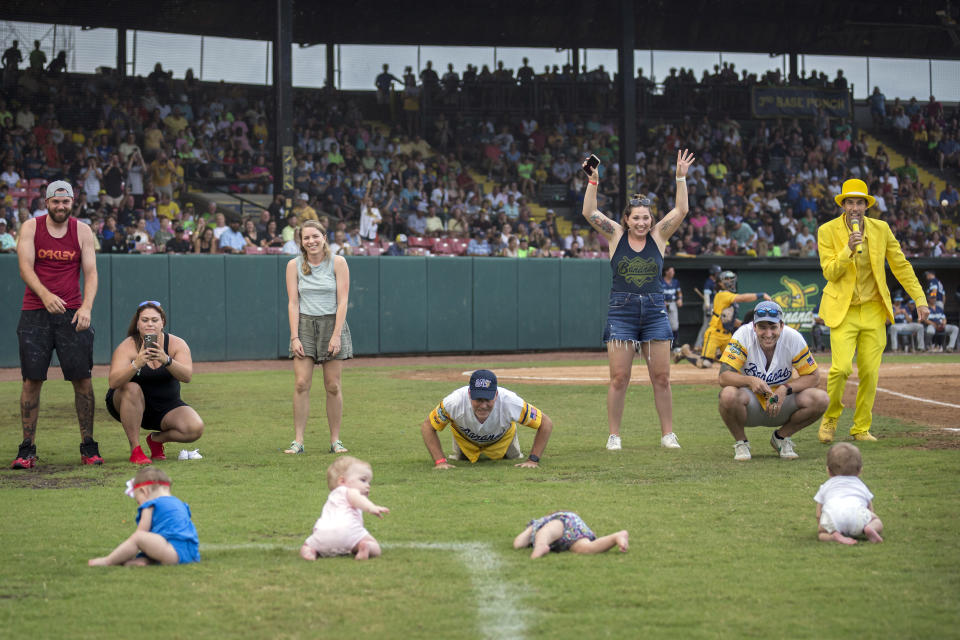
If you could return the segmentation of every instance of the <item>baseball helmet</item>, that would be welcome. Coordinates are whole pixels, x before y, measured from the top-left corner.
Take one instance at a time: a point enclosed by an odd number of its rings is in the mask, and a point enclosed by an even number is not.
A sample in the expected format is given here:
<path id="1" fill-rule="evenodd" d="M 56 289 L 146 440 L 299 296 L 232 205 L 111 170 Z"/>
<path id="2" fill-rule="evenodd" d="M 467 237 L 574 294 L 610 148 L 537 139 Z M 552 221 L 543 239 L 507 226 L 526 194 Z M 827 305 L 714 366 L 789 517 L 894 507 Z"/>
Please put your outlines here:
<path id="1" fill-rule="evenodd" d="M 721 273 L 722 269 L 720 265 L 713 264 L 715 265 L 711 265 L 709 269 L 709 273 L 715 275 Z"/>
<path id="2" fill-rule="evenodd" d="M 727 291 L 735 291 L 737 283 L 737 275 L 732 271 L 727 270 L 720 273 L 718 277 L 718 281 Z"/>

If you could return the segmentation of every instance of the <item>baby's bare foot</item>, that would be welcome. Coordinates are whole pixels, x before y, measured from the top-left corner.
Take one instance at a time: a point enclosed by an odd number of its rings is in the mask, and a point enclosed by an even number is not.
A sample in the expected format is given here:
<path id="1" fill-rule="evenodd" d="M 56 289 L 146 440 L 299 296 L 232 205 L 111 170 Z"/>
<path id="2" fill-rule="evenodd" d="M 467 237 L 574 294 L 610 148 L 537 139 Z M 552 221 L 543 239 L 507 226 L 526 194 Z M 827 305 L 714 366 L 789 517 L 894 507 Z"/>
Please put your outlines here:
<path id="1" fill-rule="evenodd" d="M 96 558 L 88 560 L 88 566 L 108 566 L 108 564 L 105 557 L 99 557 L 101 558 Z"/>
<path id="2" fill-rule="evenodd" d="M 627 530 L 623 530 L 614 535 L 620 552 L 627 552 L 629 545 L 629 535 Z"/>
<path id="3" fill-rule="evenodd" d="M 850 545 L 854 545 L 858 543 L 856 539 L 845 536 L 838 531 L 835 531 L 832 535 L 833 539 L 837 542 L 843 544 Z"/>
<path id="4" fill-rule="evenodd" d="M 303 559 L 310 561 L 316 560 L 317 556 L 317 552 L 313 548 L 305 544 L 300 547 L 299 554 Z"/>
<path id="5" fill-rule="evenodd" d="M 365 560 L 369 558 L 369 547 L 366 542 L 360 542 L 357 546 L 357 551 L 355 557 L 356 560 Z"/>
<path id="6" fill-rule="evenodd" d="M 863 529 L 864 534 L 870 542 L 875 543 L 882 543 L 883 539 L 878 532 L 868 526 Z"/>

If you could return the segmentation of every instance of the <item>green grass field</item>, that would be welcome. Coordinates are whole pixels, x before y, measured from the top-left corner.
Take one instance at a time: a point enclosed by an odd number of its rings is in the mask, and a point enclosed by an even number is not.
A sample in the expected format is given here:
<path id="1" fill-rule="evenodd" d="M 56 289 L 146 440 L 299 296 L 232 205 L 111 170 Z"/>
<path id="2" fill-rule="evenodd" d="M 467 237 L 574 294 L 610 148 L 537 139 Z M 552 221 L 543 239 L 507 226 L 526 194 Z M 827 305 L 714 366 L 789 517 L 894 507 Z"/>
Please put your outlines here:
<path id="1" fill-rule="evenodd" d="M 41 465 L 34 471 L 1 470 L 0 624 L 6 637 L 67 638 L 600 638 L 838 638 L 868 636 L 891 638 L 960 637 L 960 540 L 956 532 L 960 503 L 960 449 L 940 438 L 918 439 L 918 426 L 878 416 L 872 429 L 882 440 L 862 447 L 865 479 L 885 526 L 885 544 L 850 547 L 816 542 L 813 494 L 826 477 L 825 448 L 817 442 L 815 426 L 795 436 L 800 460 L 780 461 L 768 445 L 768 429 L 750 429 L 754 460 L 734 464 L 732 440 L 716 413 L 716 386 L 674 386 L 676 428 L 683 450 L 662 451 L 650 388 L 633 387 L 628 396 L 622 452 L 606 452 L 605 386 L 506 385 L 553 417 L 556 427 L 539 469 L 517 469 L 509 462 L 459 463 L 455 471 L 435 471 L 419 435 L 419 424 L 453 385 L 401 379 L 402 367 L 353 367 L 344 372 L 344 443 L 374 467 L 373 500 L 392 509 L 383 520 L 366 516 L 366 525 L 384 546 L 384 557 L 363 563 L 345 557 L 305 563 L 296 554 L 326 499 L 327 435 L 320 375 L 315 379 L 313 412 L 303 457 L 279 453 L 292 438 L 291 371 L 196 375 L 183 394 L 207 421 L 200 461 L 177 462 L 178 445 L 167 446 L 174 494 L 190 503 L 201 540 L 202 563 L 183 567 L 88 569 L 86 559 L 105 554 L 134 530 L 135 502 L 123 495 L 124 482 L 134 473 L 121 427 L 103 409 L 106 380 L 94 380 L 98 405 L 95 432 L 107 464 L 100 468 L 81 468 L 70 384 L 50 381 L 43 392 L 37 442 Z M 575 510 L 601 535 L 626 527 L 631 533 L 631 551 L 593 556 L 554 553 L 534 562 L 510 543 L 530 519 L 558 509 Z M 19 439 L 18 383 L 0 383 L 0 452 L 4 466 L 13 459 Z M 483 358 L 464 357 L 456 371 L 487 365 Z M 534 432 L 523 428 L 520 443 L 528 451 Z M 841 434 L 850 426 L 849 411 L 841 421 Z"/>

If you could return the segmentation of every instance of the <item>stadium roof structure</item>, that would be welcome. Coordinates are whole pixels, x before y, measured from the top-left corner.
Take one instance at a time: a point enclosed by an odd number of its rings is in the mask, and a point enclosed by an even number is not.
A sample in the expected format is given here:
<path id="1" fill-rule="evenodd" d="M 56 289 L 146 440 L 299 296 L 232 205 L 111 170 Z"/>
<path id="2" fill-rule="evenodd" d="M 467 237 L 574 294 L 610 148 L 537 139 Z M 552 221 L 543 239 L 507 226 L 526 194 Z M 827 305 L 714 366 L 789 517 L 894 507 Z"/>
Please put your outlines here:
<path id="1" fill-rule="evenodd" d="M 960 59 L 960 0 L 633 0 L 637 48 L 646 49 Z M 356 0 L 342 4 L 303 0 L 293 0 L 293 42 L 304 44 L 395 44 L 553 47 L 562 48 L 619 48 L 623 31 L 620 2 L 602 4 L 585 0 L 529 0 L 522 2 L 495 0 Z M 276 0 L 99 0 L 95 3 L 72 0 L 5 0 L 1 18 L 12 20 L 268 40 L 276 33 Z"/>

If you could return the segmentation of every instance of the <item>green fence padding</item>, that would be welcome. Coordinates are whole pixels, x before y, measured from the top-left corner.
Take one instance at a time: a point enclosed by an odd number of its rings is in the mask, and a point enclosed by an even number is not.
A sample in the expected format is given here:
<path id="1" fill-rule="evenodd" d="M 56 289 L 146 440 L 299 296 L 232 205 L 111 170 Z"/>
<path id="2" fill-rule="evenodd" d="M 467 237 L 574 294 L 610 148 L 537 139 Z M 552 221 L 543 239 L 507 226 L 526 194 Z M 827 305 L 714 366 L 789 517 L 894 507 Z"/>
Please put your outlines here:
<path id="1" fill-rule="evenodd" d="M 101 286 L 110 286 L 111 332 L 110 337 L 104 336 L 109 342 L 111 352 L 126 337 L 129 324 L 140 302 L 147 300 L 159 301 L 168 318 L 167 330 L 175 333 L 184 328 L 170 297 L 170 275 L 168 265 L 172 262 L 166 255 L 110 255 L 110 268 L 98 272 Z M 97 343 L 102 338 L 98 334 Z"/>
<path id="2" fill-rule="evenodd" d="M 561 348 L 602 348 L 604 327 L 606 319 L 612 277 L 608 260 L 564 260 L 562 264 L 560 291 L 560 322 Z"/>
<path id="3" fill-rule="evenodd" d="M 473 311 L 474 351 L 509 351 L 516 350 L 518 346 L 517 332 L 518 304 L 517 275 L 517 260 L 486 258 L 473 259 Z M 534 292 L 524 292 L 526 309 L 536 313 L 539 297 Z"/>
<path id="4" fill-rule="evenodd" d="M 380 349 L 380 258 L 368 256 L 347 257 L 347 263 L 350 270 L 350 288 L 347 317 L 347 321 L 351 331 L 354 353 L 358 355 L 377 354 Z"/>
<path id="5" fill-rule="evenodd" d="M 292 256 L 286 255 L 274 255 L 277 263 L 278 311 L 276 318 L 277 351 L 274 357 L 281 358 L 289 358 L 290 336 L 288 310 L 288 297 L 286 287 L 286 267 Z"/>
<path id="6" fill-rule="evenodd" d="M 225 256 L 182 255 L 171 257 L 169 261 L 170 283 L 170 306 L 169 312 L 174 333 L 187 341 L 194 359 L 200 361 L 221 361 L 226 359 L 226 309 Z"/>
<path id="7" fill-rule="evenodd" d="M 560 347 L 560 307 L 565 304 L 560 295 L 561 264 L 568 261 L 557 259 L 519 259 L 517 263 L 517 289 L 518 293 L 517 316 L 517 330 L 518 348 L 522 350 L 532 350 L 537 349 L 552 350 Z"/>
<path id="8" fill-rule="evenodd" d="M 16 331 L 19 320 L 25 286 L 20 276 L 16 254 L 1 254 L 0 259 L 0 308 L 0 351 L 0 367 L 19 367 L 19 351 L 18 340 Z"/>
<path id="9" fill-rule="evenodd" d="M 277 260 L 272 256 L 242 255 L 226 255 L 225 260 L 225 280 L 226 286 L 225 309 L 226 360 L 276 358 L 276 352 L 278 324 L 276 319 L 278 315 L 286 315 L 286 294 L 277 289 Z"/>
<path id="10" fill-rule="evenodd" d="M 356 354 L 490 351 L 601 348 L 611 278 L 608 260 L 595 260 L 381 257 L 348 257 L 352 277 L 348 315 Z M 126 336 L 126 328 L 140 301 L 158 299 L 170 317 L 168 329 L 188 341 L 196 361 L 286 357 L 289 343 L 284 272 L 289 256 L 231 256 L 97 255 L 99 289 L 93 309 L 95 363 L 108 363 L 114 347 Z M 693 342 L 701 322 L 701 301 L 692 289 L 702 287 L 709 265 L 716 262 L 739 273 L 739 291 L 767 291 L 783 305 L 790 324 L 806 324 L 825 284 L 816 259 L 764 261 L 725 258 L 669 260 L 677 269 L 686 302 L 680 313 L 682 342 Z M 19 367 L 16 331 L 24 288 L 14 254 L 2 254 L 0 264 L 0 367 Z M 960 276 L 955 260 L 919 259 L 912 261 L 917 273 L 933 268 L 950 292 L 956 289 Z M 956 312 L 956 301 L 948 295 L 947 313 L 952 322 Z M 891 292 L 901 286 L 888 273 Z M 740 306 L 741 317 L 754 306 L 749 303 Z"/>
<path id="11" fill-rule="evenodd" d="M 472 304 L 473 258 L 446 257 L 427 260 L 427 279 L 426 283 L 428 300 L 427 329 L 427 350 L 431 352 L 467 352 L 473 350 L 473 321 Z"/>
<path id="12" fill-rule="evenodd" d="M 386 257 L 380 256 L 379 260 L 380 264 L 380 353 L 390 353 L 425 352 L 427 348 L 426 332 L 427 316 L 426 257 Z"/>
<path id="13" fill-rule="evenodd" d="M 91 325 L 95 330 L 94 349 L 94 364 L 109 364 L 115 344 L 111 341 L 112 336 L 110 331 L 112 314 L 112 278 L 105 276 L 110 273 L 111 261 L 110 256 L 98 254 L 96 258 L 98 278 L 98 288 L 92 311 Z"/>

